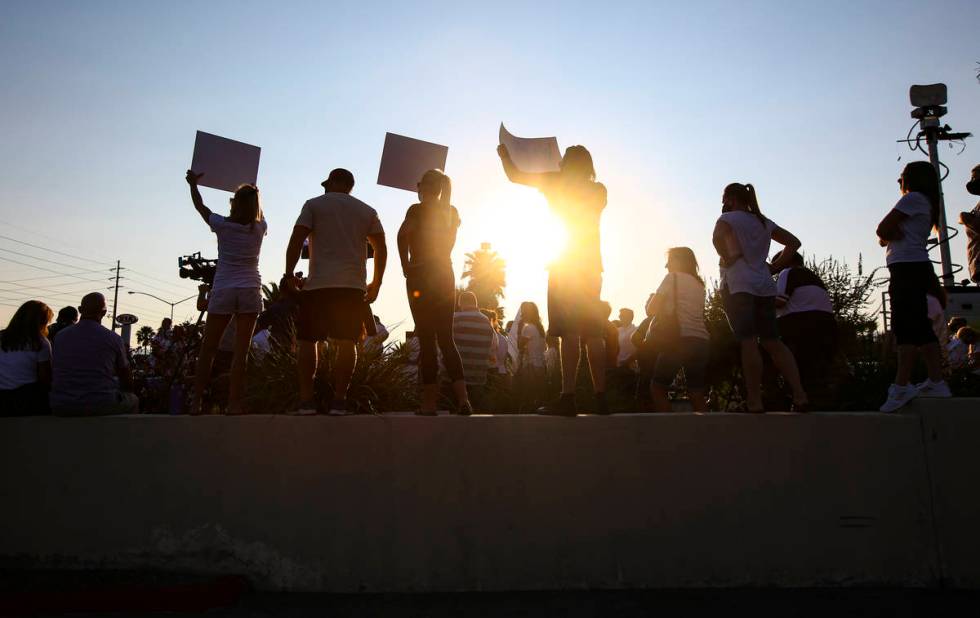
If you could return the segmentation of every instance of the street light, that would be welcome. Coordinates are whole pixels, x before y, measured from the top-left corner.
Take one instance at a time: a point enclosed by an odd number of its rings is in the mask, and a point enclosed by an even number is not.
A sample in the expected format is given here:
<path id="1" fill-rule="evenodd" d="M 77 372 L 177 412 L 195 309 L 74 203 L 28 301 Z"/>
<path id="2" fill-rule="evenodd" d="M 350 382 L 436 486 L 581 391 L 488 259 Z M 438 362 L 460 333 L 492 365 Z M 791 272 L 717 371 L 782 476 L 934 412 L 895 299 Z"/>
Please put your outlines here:
<path id="1" fill-rule="evenodd" d="M 171 322 L 173 321 L 174 307 L 177 305 L 187 301 L 193 299 L 197 298 L 197 295 L 193 295 L 178 301 L 174 302 L 169 301 L 149 293 L 142 292 L 136 291 L 128 291 L 129 295 L 138 294 L 148 296 L 160 301 L 166 304 L 170 305 L 171 311 L 170 316 Z"/>

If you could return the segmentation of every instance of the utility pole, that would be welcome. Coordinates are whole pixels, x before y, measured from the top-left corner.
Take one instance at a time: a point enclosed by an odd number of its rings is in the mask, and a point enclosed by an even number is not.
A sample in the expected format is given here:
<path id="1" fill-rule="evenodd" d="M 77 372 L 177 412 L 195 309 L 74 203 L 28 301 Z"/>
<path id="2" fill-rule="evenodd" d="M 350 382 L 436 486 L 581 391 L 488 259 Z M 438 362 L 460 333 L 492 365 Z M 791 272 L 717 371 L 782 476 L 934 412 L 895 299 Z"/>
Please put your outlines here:
<path id="1" fill-rule="evenodd" d="M 115 285 L 112 315 L 112 331 L 115 332 L 116 328 L 116 321 L 118 298 L 120 275 L 120 260 L 117 260 L 117 265 L 115 269 Z"/>

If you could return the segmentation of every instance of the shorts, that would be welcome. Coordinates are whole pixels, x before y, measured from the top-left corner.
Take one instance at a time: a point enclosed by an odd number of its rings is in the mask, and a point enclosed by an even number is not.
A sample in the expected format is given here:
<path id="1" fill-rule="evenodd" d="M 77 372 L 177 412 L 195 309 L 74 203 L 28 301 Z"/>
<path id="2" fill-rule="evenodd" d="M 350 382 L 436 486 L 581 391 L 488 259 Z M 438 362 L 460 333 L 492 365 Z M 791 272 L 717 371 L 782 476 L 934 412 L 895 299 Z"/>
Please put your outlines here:
<path id="1" fill-rule="evenodd" d="M 775 311 L 775 296 L 756 296 L 752 294 L 743 292 L 731 294 L 727 292 L 723 294 L 725 313 L 737 341 L 757 339 L 764 340 L 778 339 L 778 330 Z"/>
<path id="2" fill-rule="evenodd" d="M 262 297 L 260 288 L 225 288 L 212 290 L 208 298 L 208 313 L 215 315 L 228 315 L 235 314 L 260 313 L 263 309 Z"/>
<path id="3" fill-rule="evenodd" d="M 681 337 L 677 345 L 668 350 L 661 352 L 657 359 L 653 373 L 653 382 L 665 388 L 669 387 L 674 380 L 679 370 L 684 367 L 687 388 L 699 390 L 705 387 L 706 369 L 709 357 L 709 340 L 695 337 Z"/>
<path id="4" fill-rule="evenodd" d="M 606 321 L 600 299 L 602 280 L 601 273 L 560 273 L 553 271 L 549 275 L 547 296 L 548 326 L 548 336 L 557 337 L 573 336 L 592 337 L 603 337 Z"/>
<path id="5" fill-rule="evenodd" d="M 357 288 L 320 288 L 300 292 L 296 329 L 298 340 L 309 342 L 323 341 L 330 339 L 357 341 L 361 338 L 364 327 L 365 316 L 370 314 L 370 306 L 364 301 L 365 291 Z"/>
<path id="6" fill-rule="evenodd" d="M 936 276 L 931 262 L 903 262 L 889 265 L 890 279 L 888 288 L 891 310 L 891 328 L 898 345 L 914 345 L 919 346 L 938 341 L 928 314 L 927 293 Z"/>

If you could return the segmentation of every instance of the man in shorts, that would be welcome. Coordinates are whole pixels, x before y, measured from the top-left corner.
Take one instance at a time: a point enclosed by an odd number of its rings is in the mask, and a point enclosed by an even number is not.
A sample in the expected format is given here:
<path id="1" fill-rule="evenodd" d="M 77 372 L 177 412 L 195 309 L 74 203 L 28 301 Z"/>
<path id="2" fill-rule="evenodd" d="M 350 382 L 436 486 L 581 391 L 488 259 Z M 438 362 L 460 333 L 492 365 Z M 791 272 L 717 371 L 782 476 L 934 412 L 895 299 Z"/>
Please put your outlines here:
<path id="1" fill-rule="evenodd" d="M 338 168 L 322 184 L 326 194 L 310 199 L 305 203 L 297 220 L 287 248 L 284 282 L 294 292 L 298 286 L 294 272 L 305 241 L 309 239 L 309 273 L 298 296 L 297 335 L 297 356 L 300 402 L 293 414 L 308 415 L 317 414 L 313 385 L 317 364 L 317 343 L 330 339 L 337 352 L 333 375 L 333 394 L 327 414 L 336 416 L 349 414 L 346 396 L 356 362 L 356 343 L 361 338 L 365 315 L 370 315 L 369 305 L 377 298 L 386 265 L 387 251 L 384 232 L 376 210 L 350 195 L 355 177 L 347 170 Z M 373 281 L 366 283 L 367 246 L 369 242 L 374 252 Z"/>

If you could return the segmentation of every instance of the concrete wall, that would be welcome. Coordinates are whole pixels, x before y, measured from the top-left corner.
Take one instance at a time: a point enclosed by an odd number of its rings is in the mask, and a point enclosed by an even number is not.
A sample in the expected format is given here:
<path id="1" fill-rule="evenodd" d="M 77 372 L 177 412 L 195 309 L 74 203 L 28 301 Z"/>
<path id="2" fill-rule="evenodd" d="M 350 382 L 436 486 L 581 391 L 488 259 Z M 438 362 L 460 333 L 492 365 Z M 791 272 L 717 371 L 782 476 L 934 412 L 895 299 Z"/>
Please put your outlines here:
<path id="1" fill-rule="evenodd" d="M 966 411 L 975 401 L 922 414 L 700 415 L 685 414 L 563 418 L 533 417 L 214 417 L 0 418 L 0 566 L 23 568 L 151 568 L 245 574 L 265 589 L 348 591 L 469 590 L 628 587 L 737 586 L 936 585 L 943 576 L 962 585 L 976 585 L 977 511 L 956 510 L 972 489 L 959 457 L 968 456 L 975 472 L 980 425 Z M 927 449 L 922 436 L 926 424 L 940 436 Z"/>

